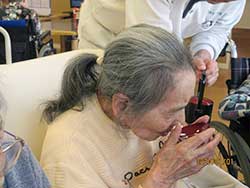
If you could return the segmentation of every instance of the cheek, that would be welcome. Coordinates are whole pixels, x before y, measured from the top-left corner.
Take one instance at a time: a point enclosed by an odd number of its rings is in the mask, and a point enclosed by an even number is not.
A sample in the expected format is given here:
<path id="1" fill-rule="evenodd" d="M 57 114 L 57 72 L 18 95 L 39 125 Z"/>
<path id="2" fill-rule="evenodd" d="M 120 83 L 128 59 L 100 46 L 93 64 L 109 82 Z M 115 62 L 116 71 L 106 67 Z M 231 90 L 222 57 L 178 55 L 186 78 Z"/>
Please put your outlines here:
<path id="1" fill-rule="evenodd" d="M 153 126 L 154 126 L 154 124 L 157 119 L 156 118 L 154 119 L 146 117 L 148 116 L 144 116 L 142 117 L 136 118 L 131 121 L 130 122 L 129 126 L 131 130 L 138 132 L 136 131 L 143 129 L 147 129 Z"/>
<path id="2" fill-rule="evenodd" d="M 159 114 L 155 114 L 151 116 L 145 116 L 139 120 L 135 120 L 133 124 L 133 128 L 132 129 L 138 132 L 138 130 L 142 130 L 152 132 L 150 133 L 156 132 L 160 132 L 165 130 L 170 124 L 173 120 L 172 121 L 172 117 L 168 119 L 162 118 Z"/>
<path id="3" fill-rule="evenodd" d="M 174 121 L 178 121 L 182 123 L 186 122 L 185 121 L 185 109 L 181 110 L 169 116 L 168 121 L 169 125 L 170 124 Z"/>
<path id="4" fill-rule="evenodd" d="M 181 110 L 178 114 L 179 114 L 178 117 L 179 117 L 178 120 L 179 121 L 182 123 L 186 122 L 185 121 L 185 109 Z"/>

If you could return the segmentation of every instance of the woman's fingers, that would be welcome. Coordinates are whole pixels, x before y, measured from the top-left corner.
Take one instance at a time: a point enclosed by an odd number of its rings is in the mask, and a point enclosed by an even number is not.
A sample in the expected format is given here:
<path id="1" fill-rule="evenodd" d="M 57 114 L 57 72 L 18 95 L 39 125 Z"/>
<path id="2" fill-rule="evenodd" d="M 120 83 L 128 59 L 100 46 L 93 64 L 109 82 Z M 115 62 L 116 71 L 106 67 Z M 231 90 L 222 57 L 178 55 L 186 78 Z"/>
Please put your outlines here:
<path id="1" fill-rule="evenodd" d="M 189 176 L 198 172 L 205 166 L 207 165 L 209 160 L 202 161 L 203 158 L 208 159 L 212 158 L 215 147 L 217 146 L 220 140 L 220 136 L 221 135 L 217 134 L 213 137 L 215 133 L 215 128 L 210 128 L 190 138 L 179 143 L 178 142 L 182 127 L 180 123 L 177 123 L 172 131 L 169 136 L 163 147 L 161 148 L 160 152 L 156 155 L 148 177 L 149 182 L 153 179 L 157 179 L 157 182 L 174 182 L 179 179 Z M 204 119 L 204 117 L 200 119 Z"/>
<path id="2" fill-rule="evenodd" d="M 208 115 L 204 115 L 200 117 L 191 124 L 200 123 L 208 123 L 210 118 Z"/>
<path id="3" fill-rule="evenodd" d="M 216 134 L 214 138 L 210 141 L 207 144 L 203 145 L 195 150 L 194 151 L 194 157 L 198 157 L 203 155 L 207 153 L 211 153 L 214 152 L 215 149 L 221 140 L 221 134 Z"/>
<path id="4" fill-rule="evenodd" d="M 182 127 L 182 125 L 178 122 L 177 122 L 174 129 L 172 130 L 167 140 L 164 145 L 164 147 L 167 147 L 171 145 L 176 145 L 179 139 L 181 133 Z"/>
<path id="5" fill-rule="evenodd" d="M 209 141 L 213 136 L 216 132 L 217 131 L 213 128 L 209 128 L 209 129 L 203 131 L 198 134 L 196 134 L 196 135 L 181 142 L 180 144 L 182 144 L 189 149 L 193 149 L 193 150 L 204 144 L 208 143 Z"/>

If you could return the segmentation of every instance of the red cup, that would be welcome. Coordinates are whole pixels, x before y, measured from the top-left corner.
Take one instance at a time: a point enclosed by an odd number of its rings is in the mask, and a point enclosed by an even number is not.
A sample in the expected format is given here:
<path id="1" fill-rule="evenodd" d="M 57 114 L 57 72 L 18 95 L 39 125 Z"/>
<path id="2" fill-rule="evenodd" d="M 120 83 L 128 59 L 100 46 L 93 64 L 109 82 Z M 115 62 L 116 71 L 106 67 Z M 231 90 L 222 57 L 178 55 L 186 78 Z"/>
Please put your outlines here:
<path id="1" fill-rule="evenodd" d="M 207 129 L 210 127 L 208 123 L 197 123 L 193 124 L 190 124 L 182 128 L 182 131 L 180 137 L 180 141 L 184 140 L 185 139 L 189 138 Z"/>
<path id="2" fill-rule="evenodd" d="M 211 120 L 211 116 L 213 107 L 213 101 L 207 98 L 203 98 L 202 102 L 199 109 L 198 108 L 198 98 L 197 96 L 193 96 L 190 100 L 188 104 L 185 109 L 185 114 L 186 122 L 188 123 L 192 123 L 200 117 L 204 115 L 208 115 L 210 118 Z"/>

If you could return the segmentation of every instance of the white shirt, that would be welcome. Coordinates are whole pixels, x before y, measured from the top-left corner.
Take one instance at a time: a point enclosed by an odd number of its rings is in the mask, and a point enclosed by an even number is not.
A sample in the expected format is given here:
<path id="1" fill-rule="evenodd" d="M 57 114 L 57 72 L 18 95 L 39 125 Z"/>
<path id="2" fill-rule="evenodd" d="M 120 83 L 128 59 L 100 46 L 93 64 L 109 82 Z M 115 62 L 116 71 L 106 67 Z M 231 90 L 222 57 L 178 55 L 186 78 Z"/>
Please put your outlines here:
<path id="1" fill-rule="evenodd" d="M 240 19 L 244 10 L 246 0 L 238 0 L 226 3 L 211 4 L 207 2 L 197 2 L 183 19 L 182 16 L 183 12 L 189 0 L 85 0 L 80 11 L 80 19 L 78 32 L 80 41 L 79 46 L 81 48 L 103 48 L 120 32 L 127 27 L 141 23 L 146 23 L 152 25 L 161 27 L 176 34 L 181 40 L 192 36 L 191 50 L 193 54 L 202 49 L 207 49 L 215 60 L 224 46 L 228 36 L 232 28 Z"/>

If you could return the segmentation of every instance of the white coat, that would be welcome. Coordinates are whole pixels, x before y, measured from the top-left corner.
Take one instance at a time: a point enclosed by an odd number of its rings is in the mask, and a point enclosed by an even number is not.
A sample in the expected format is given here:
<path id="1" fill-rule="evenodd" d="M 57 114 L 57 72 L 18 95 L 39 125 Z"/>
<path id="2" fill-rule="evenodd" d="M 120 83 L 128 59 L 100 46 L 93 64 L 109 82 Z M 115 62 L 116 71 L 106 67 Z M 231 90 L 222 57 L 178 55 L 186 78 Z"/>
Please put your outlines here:
<path id="1" fill-rule="evenodd" d="M 146 23 L 152 25 L 161 27 L 176 34 L 181 40 L 192 36 L 192 41 L 190 46 L 192 54 L 193 54 L 202 49 L 208 50 L 213 58 L 216 59 L 227 41 L 227 37 L 233 27 L 240 19 L 244 10 L 246 0 L 238 0 L 226 3 L 211 4 L 205 1 L 195 3 L 186 16 L 182 19 L 183 12 L 190 0 L 85 0 L 80 11 L 80 18 L 78 31 L 79 37 L 79 48 L 103 48 L 120 32 L 127 27 L 141 23 Z"/>

